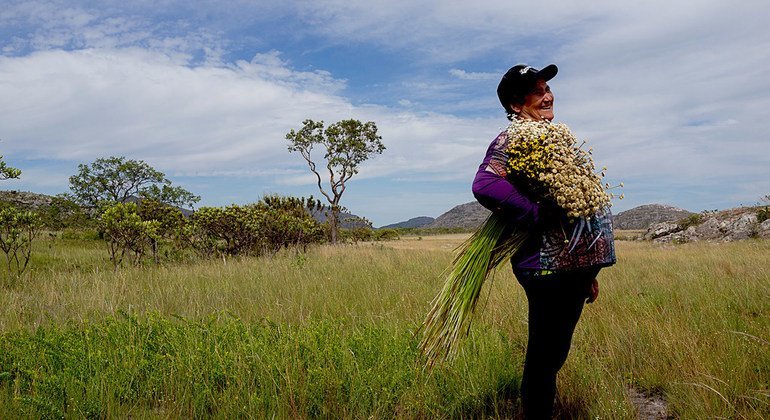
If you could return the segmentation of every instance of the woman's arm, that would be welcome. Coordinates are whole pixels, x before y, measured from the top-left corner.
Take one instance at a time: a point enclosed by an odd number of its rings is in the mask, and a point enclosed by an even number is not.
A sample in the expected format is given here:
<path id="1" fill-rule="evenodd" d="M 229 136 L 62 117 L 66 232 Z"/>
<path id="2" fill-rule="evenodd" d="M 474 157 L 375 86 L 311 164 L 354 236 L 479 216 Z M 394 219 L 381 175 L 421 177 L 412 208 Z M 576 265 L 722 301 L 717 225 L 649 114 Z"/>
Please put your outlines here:
<path id="1" fill-rule="evenodd" d="M 483 206 L 494 212 L 502 213 L 522 224 L 531 224 L 536 225 L 540 223 L 539 205 L 520 193 L 517 188 L 504 177 L 499 175 L 494 172 L 486 165 L 482 165 L 477 173 L 473 183 L 472 190 L 475 197 Z"/>

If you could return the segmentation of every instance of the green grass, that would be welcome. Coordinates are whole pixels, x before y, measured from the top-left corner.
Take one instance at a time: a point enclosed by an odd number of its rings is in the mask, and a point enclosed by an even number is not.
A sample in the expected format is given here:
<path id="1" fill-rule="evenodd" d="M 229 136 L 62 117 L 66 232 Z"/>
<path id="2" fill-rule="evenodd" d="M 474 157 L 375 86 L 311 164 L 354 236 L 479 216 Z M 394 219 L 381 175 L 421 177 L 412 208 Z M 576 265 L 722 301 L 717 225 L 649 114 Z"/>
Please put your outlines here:
<path id="1" fill-rule="evenodd" d="M 119 417 L 152 418 L 185 417 L 295 417 L 392 418 L 515 417 L 518 412 L 518 384 L 526 341 L 526 298 L 506 266 L 485 286 L 472 332 L 457 361 L 426 374 L 418 363 L 416 330 L 442 283 L 453 254 L 437 241 L 415 241 L 422 249 L 396 249 L 380 244 L 315 249 L 305 256 L 281 255 L 271 259 L 215 260 L 130 268 L 113 273 L 103 244 L 94 241 L 59 239 L 39 242 L 30 272 L 12 286 L 0 289 L 0 418 Z M 629 386 L 666 397 L 671 415 L 682 418 L 770 418 L 770 241 L 748 241 L 739 243 L 662 246 L 637 242 L 618 242 L 619 264 L 600 273 L 601 295 L 596 303 L 587 306 L 577 329 L 570 358 L 560 374 L 557 410 L 583 418 L 634 418 L 634 408 L 625 395 Z"/>
<path id="2" fill-rule="evenodd" d="M 489 357 L 465 359 L 457 368 L 426 376 L 415 365 L 416 349 L 409 330 L 379 325 L 351 325 L 344 319 L 317 320 L 298 326 L 282 325 L 267 321 L 250 324 L 223 314 L 194 322 L 149 314 L 141 317 L 124 315 L 99 322 L 41 328 L 33 333 L 19 331 L 2 335 L 0 364 L 6 372 L 0 382 L 5 398 L 0 410 L 4 418 L 22 413 L 34 417 L 96 417 L 153 416 L 234 418 L 241 416 L 294 418 L 303 417 L 391 417 L 396 414 L 412 417 L 457 416 L 490 413 L 506 403 L 500 391 L 510 394 L 515 386 L 516 371 L 507 361 L 508 351 L 499 338 L 489 332 L 478 335 L 475 346 L 483 348 Z"/>

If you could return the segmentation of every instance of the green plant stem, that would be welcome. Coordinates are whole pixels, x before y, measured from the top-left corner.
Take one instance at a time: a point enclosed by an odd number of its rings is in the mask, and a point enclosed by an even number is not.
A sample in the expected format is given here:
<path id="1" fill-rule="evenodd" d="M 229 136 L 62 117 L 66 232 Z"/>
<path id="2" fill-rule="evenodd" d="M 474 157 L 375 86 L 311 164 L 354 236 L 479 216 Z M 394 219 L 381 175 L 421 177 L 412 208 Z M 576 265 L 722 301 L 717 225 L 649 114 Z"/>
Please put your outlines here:
<path id="1" fill-rule="evenodd" d="M 431 368 L 436 362 L 453 358 L 458 350 L 460 340 L 468 335 L 472 319 L 484 282 L 498 265 L 512 256 L 521 245 L 526 236 L 523 232 L 516 231 L 512 225 L 494 212 L 485 222 L 460 248 L 444 286 L 434 300 L 431 309 L 422 325 L 423 337 L 419 347 L 425 359 L 426 367 Z"/>

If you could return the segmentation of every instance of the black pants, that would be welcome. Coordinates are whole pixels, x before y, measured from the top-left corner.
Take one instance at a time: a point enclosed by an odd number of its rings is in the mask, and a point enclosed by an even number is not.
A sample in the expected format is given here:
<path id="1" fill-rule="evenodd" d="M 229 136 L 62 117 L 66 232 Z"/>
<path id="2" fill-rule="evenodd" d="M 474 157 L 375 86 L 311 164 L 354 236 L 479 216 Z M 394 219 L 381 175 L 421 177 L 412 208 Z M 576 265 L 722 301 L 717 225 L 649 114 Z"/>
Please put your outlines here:
<path id="1" fill-rule="evenodd" d="M 520 272 L 516 273 L 517 279 L 524 289 L 528 300 L 529 313 L 528 330 L 528 342 L 521 388 L 521 394 L 525 419 L 551 419 L 556 389 L 556 376 L 566 359 L 569 351 L 574 330 L 579 319 L 592 281 L 598 273 L 598 269 L 586 271 L 576 271 L 545 275 L 534 275 Z"/>

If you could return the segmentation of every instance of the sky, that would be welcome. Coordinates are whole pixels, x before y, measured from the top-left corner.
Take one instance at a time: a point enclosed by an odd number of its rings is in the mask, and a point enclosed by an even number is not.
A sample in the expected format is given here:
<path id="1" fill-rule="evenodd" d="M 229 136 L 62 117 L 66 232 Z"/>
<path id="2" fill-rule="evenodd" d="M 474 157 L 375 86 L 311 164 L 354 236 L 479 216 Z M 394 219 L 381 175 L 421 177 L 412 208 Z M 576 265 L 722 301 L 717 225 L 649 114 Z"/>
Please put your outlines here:
<path id="1" fill-rule="evenodd" d="M 69 192 L 69 179 L 81 165 L 109 155 L 141 160 L 161 171 L 175 184 L 203 197 L 198 207 L 253 203 L 266 194 L 320 197 L 315 180 L 301 156 L 288 152 L 285 134 L 308 118 L 329 123 L 351 118 L 375 122 L 387 150 L 364 163 L 342 196 L 342 205 L 380 226 L 419 216 L 437 217 L 454 206 L 474 200 L 469 186 L 490 142 L 508 123 L 494 91 L 502 75 L 511 66 L 522 62 L 539 68 L 555 62 L 560 73 L 549 83 L 555 95 L 555 121 L 564 122 L 593 148 L 597 166 L 608 166 L 606 181 L 623 184 L 624 199 L 613 203 L 615 213 L 643 204 L 660 203 L 700 211 L 755 204 L 770 191 L 770 1 L 731 1 L 511 1 L 399 0 L 368 2 L 351 0 L 219 1 L 133 0 L 72 1 L 0 0 L 0 152 L 8 165 L 22 169 L 21 179 L 0 181 L 0 188 L 50 194 Z"/>

